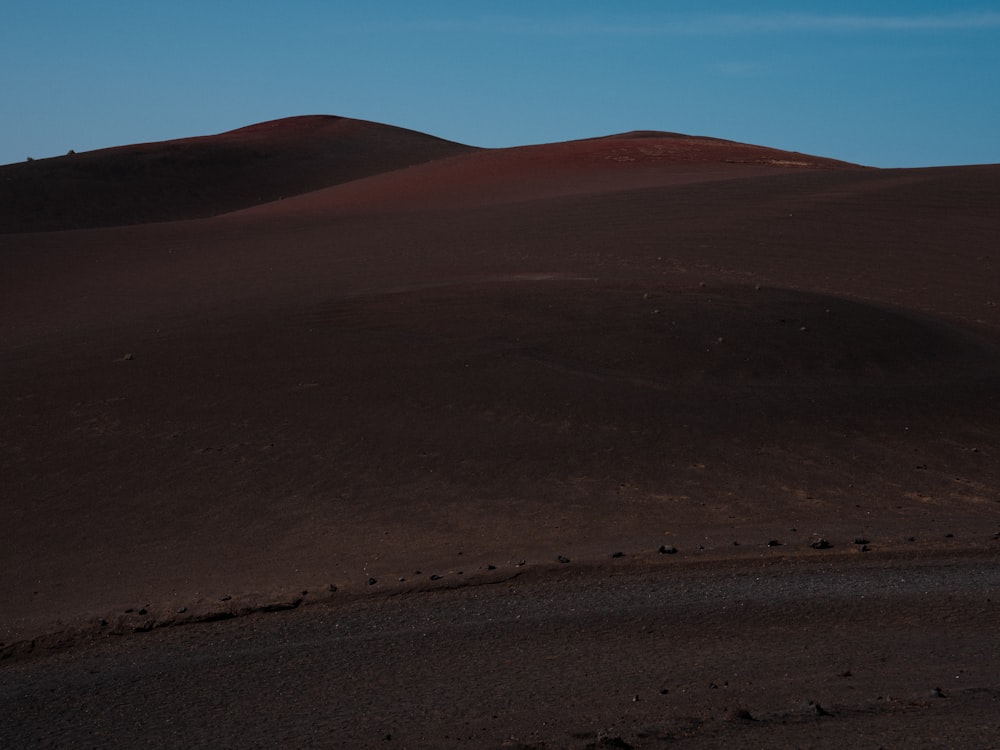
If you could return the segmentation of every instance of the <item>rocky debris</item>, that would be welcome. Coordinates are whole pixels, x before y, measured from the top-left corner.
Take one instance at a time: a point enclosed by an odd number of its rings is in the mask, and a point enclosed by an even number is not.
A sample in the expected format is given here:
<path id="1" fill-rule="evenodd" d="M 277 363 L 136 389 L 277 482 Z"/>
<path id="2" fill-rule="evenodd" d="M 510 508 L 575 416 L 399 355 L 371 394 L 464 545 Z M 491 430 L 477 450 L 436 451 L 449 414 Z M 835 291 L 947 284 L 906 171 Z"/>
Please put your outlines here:
<path id="1" fill-rule="evenodd" d="M 658 552 L 661 554 L 676 554 L 678 551 L 676 547 L 669 545 L 660 545 Z"/>
<path id="2" fill-rule="evenodd" d="M 810 547 L 814 549 L 821 550 L 829 549 L 833 547 L 832 543 L 827 540 L 823 538 L 818 538 L 817 540 L 810 544 Z"/>

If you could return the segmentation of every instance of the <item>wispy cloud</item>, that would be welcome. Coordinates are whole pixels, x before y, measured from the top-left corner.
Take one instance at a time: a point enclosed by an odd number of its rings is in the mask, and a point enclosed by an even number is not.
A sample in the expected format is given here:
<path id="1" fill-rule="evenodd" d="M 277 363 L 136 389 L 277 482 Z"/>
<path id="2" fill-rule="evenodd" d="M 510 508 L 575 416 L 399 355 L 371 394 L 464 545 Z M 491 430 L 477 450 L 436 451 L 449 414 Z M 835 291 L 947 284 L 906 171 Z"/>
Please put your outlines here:
<path id="1" fill-rule="evenodd" d="M 819 33 L 938 32 L 1000 29 L 1000 12 L 981 12 L 929 15 L 895 15 L 751 14 L 708 14 L 661 16 L 639 19 L 618 17 L 565 19 L 503 16 L 425 22 L 423 26 L 430 29 L 504 33 L 579 36 L 698 36 L 797 33 L 810 32 Z"/>

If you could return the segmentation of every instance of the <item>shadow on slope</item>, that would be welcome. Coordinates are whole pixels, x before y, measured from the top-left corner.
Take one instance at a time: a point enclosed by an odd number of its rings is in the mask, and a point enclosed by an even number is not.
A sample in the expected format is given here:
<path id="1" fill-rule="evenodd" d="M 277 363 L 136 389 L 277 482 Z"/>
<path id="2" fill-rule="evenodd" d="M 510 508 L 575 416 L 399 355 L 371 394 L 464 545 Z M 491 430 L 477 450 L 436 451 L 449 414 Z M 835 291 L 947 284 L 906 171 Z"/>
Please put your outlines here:
<path id="1" fill-rule="evenodd" d="M 475 150 L 469 147 L 405 129 L 359 120 L 330 116 L 301 116 L 263 123 L 216 135 L 118 147 L 0 167 L 0 233 L 77 229 L 207 217 L 311 191 L 406 166 Z"/>

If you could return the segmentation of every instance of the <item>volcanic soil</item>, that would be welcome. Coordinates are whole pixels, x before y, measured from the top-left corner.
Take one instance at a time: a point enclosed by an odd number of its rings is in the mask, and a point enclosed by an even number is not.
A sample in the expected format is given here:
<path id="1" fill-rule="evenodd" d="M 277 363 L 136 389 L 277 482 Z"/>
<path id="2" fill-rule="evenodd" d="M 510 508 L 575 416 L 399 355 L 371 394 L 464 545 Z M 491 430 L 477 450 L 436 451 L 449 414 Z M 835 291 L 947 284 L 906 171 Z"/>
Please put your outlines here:
<path id="1" fill-rule="evenodd" d="M 3 746 L 267 745 L 369 747 L 715 747 L 720 745 L 982 747 L 1000 744 L 1000 565 L 1000 165 L 885 170 L 716 139 L 647 131 L 511 149 L 479 149 L 385 125 L 331 117 L 298 117 L 205 137 L 99 151 L 0 167 L 0 685 Z"/>

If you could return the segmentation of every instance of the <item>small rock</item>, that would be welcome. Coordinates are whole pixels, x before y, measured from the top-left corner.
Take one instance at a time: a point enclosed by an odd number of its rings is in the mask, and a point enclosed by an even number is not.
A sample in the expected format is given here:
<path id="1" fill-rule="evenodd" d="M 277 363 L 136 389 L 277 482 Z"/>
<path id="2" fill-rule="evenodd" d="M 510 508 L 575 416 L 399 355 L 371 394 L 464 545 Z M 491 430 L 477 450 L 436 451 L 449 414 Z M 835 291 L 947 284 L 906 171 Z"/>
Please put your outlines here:
<path id="1" fill-rule="evenodd" d="M 123 355 L 122 360 L 125 361 L 130 361 L 134 360 L 134 354 L 132 353 L 127 353 Z"/>
<path id="2" fill-rule="evenodd" d="M 127 609 L 123 611 L 127 614 L 130 614 L 135 612 L 134 608 L 127 608 Z"/>
<path id="3" fill-rule="evenodd" d="M 660 545 L 658 552 L 661 554 L 676 554 L 678 551 L 676 547 L 668 545 Z"/>
<path id="4" fill-rule="evenodd" d="M 99 624 L 101 627 L 105 627 L 108 625 L 108 621 L 106 619 L 102 618 L 99 620 Z"/>
<path id="5" fill-rule="evenodd" d="M 818 703 L 813 701 L 808 701 L 806 704 L 806 709 L 818 717 L 825 716 L 831 716 L 831 714 Z"/>
<path id="6" fill-rule="evenodd" d="M 857 537 L 853 540 L 855 545 L 865 545 L 869 544 L 869 540 L 864 537 Z"/>
<path id="7" fill-rule="evenodd" d="M 833 546 L 827 539 L 819 538 L 809 546 L 814 549 L 821 550 L 832 548 Z"/>
<path id="8" fill-rule="evenodd" d="M 570 559 L 564 556 L 560 555 L 556 558 L 559 563 L 565 564 L 570 562 Z"/>
<path id="9" fill-rule="evenodd" d="M 138 610 L 138 614 L 143 615 L 149 614 L 148 613 L 147 609 L 143 608 L 141 608 Z"/>
<path id="10" fill-rule="evenodd" d="M 931 696 L 941 698 L 945 698 L 948 696 L 938 687 L 934 687 L 930 692 Z"/>
<path id="11" fill-rule="evenodd" d="M 433 574 L 429 577 L 431 581 L 435 581 L 439 580 L 443 577 L 437 574 Z"/>
<path id="12" fill-rule="evenodd" d="M 330 584 L 329 584 L 327 588 L 330 593 L 336 592 L 338 589 L 336 585 L 332 583 Z"/>
<path id="13" fill-rule="evenodd" d="M 738 709 L 727 714 L 727 719 L 731 721 L 742 721 L 755 722 L 756 720 L 748 710 L 744 709 Z"/>
<path id="14" fill-rule="evenodd" d="M 660 695 L 665 695 L 669 694 L 669 689 L 665 688 L 663 688 L 659 690 Z"/>
<path id="15" fill-rule="evenodd" d="M 615 558 L 620 558 L 624 556 L 624 553 L 620 551 L 618 551 L 611 553 L 610 557 Z"/>
<path id="16" fill-rule="evenodd" d="M 378 582 L 376 578 L 372 577 L 370 577 L 367 582 L 369 586 L 375 585 Z"/>
<path id="17" fill-rule="evenodd" d="M 525 565 L 526 563 L 526 561 L 524 560 L 520 560 L 517 564 L 516 562 L 516 567 L 521 567 Z"/>
<path id="18" fill-rule="evenodd" d="M 595 747 L 602 748 L 613 748 L 619 750 L 633 750 L 633 746 L 628 743 L 618 736 L 615 737 L 601 736 L 598 743 Z"/>
<path id="19" fill-rule="evenodd" d="M 492 564 L 490 564 L 487 566 L 487 570 L 493 571 L 491 570 L 496 570 L 496 566 Z"/>
<path id="20" fill-rule="evenodd" d="M 866 544 L 865 544 L 859 547 L 860 552 L 868 552 L 870 551 L 870 547 Z"/>
<path id="21" fill-rule="evenodd" d="M 775 547 L 782 546 L 782 543 L 778 540 L 773 539 L 768 541 L 766 546 L 769 547 Z"/>
<path id="22" fill-rule="evenodd" d="M 232 599 L 232 597 L 228 594 L 221 597 L 220 596 L 220 601 L 228 601 Z"/>
<path id="23" fill-rule="evenodd" d="M 178 614 L 183 614 L 187 612 L 187 608 L 185 607 L 181 607 L 176 610 L 177 615 Z"/>

